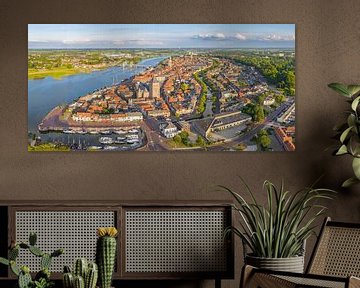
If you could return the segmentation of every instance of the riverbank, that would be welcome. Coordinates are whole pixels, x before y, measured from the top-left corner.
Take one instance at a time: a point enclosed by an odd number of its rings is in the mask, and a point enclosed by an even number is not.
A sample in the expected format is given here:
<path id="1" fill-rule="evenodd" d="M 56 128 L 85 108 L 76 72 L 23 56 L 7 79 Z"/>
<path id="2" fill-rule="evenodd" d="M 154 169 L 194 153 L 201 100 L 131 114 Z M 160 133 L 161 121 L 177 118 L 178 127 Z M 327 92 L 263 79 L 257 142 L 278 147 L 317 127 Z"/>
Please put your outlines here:
<path id="1" fill-rule="evenodd" d="M 107 64 L 103 64 L 84 67 L 78 68 L 73 68 L 61 67 L 49 69 L 40 69 L 42 70 L 34 69 L 28 69 L 28 80 L 38 80 L 43 79 L 47 77 L 51 77 L 55 79 L 60 80 L 64 77 L 78 74 L 83 73 L 92 73 L 92 72 L 104 70 L 113 67 L 118 67 L 122 65 L 122 63 L 111 63 Z M 147 59 L 149 58 L 140 58 L 140 59 L 132 64 L 132 65 L 136 65 L 140 63 L 142 61 Z"/>
<path id="2" fill-rule="evenodd" d="M 63 77 L 64 77 L 81 73 L 86 73 L 93 72 L 89 69 L 84 69 L 64 68 L 58 68 L 60 69 L 42 70 L 28 69 L 28 80 L 34 80 L 43 79 L 47 77 L 51 77 L 59 80 Z"/>
<path id="3" fill-rule="evenodd" d="M 38 130 L 42 133 L 53 132 L 58 132 L 62 133 L 66 130 L 71 131 L 70 133 L 76 134 L 77 133 L 81 134 L 90 133 L 100 133 L 106 131 L 112 131 L 118 129 L 122 129 L 127 130 L 140 127 L 140 122 L 135 121 L 130 123 L 121 123 L 114 121 L 108 121 L 105 123 L 89 121 L 84 121 L 78 122 L 71 119 L 70 115 L 64 117 L 64 107 L 58 106 L 49 112 L 43 120 L 38 126 Z"/>

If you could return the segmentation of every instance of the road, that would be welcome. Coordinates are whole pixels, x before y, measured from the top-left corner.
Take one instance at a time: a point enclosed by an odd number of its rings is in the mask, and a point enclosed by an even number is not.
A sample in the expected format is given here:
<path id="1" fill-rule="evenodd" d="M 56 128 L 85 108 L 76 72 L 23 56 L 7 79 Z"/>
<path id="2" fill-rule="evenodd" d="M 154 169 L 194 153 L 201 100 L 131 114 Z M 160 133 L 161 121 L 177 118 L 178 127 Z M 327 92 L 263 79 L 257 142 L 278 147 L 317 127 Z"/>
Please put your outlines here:
<path id="1" fill-rule="evenodd" d="M 164 151 L 168 150 L 164 145 L 162 138 L 159 134 L 157 124 L 154 120 L 154 123 L 150 118 L 145 120 L 141 126 L 147 137 L 147 141 L 146 145 L 140 150 L 151 151 Z"/>
<path id="2" fill-rule="evenodd" d="M 205 111 L 203 113 L 204 117 L 211 117 L 213 116 L 212 105 L 212 93 L 210 91 L 209 87 L 207 87 L 207 98 Z"/>

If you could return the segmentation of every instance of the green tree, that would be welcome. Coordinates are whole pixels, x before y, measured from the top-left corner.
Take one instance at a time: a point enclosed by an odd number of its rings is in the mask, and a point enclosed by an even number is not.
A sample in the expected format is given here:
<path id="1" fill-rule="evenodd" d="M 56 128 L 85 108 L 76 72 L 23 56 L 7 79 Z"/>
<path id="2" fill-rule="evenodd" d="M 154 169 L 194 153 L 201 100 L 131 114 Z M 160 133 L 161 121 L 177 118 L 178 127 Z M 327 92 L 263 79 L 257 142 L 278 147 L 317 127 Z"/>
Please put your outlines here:
<path id="1" fill-rule="evenodd" d="M 275 98 L 276 103 L 280 104 L 284 102 L 286 99 L 284 95 L 282 94 L 277 94 L 276 93 Z"/>
<path id="2" fill-rule="evenodd" d="M 253 118 L 255 122 L 263 122 L 265 118 L 265 114 L 264 109 L 262 105 L 257 104 L 256 106 L 255 104 L 254 112 L 254 116 Z"/>
<path id="3" fill-rule="evenodd" d="M 198 146 L 204 147 L 206 144 L 206 140 L 205 142 L 204 138 L 199 135 L 197 138 L 196 143 Z"/>
<path id="4" fill-rule="evenodd" d="M 257 133 L 257 143 L 263 148 L 261 149 L 266 149 L 270 146 L 271 142 L 271 140 L 266 130 L 262 129 Z"/>
<path id="5" fill-rule="evenodd" d="M 182 143 L 182 137 L 181 139 L 180 135 L 176 135 L 173 137 L 173 141 L 178 144 Z"/>

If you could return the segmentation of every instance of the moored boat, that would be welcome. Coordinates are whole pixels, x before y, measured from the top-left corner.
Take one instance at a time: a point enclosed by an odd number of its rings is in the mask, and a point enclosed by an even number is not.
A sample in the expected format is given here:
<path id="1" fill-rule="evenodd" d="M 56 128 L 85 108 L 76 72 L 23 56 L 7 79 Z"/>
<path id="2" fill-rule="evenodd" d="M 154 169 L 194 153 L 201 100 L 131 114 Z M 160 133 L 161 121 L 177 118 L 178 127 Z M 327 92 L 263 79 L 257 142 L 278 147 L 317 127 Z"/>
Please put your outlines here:
<path id="1" fill-rule="evenodd" d="M 120 135 L 124 135 L 128 133 L 124 130 L 120 130 L 122 129 L 118 130 L 115 130 L 114 133 Z"/>
<path id="2" fill-rule="evenodd" d="M 113 144 L 114 142 L 114 140 L 110 137 L 100 137 L 99 140 L 100 143 L 103 144 Z"/>
<path id="3" fill-rule="evenodd" d="M 105 135 L 110 135 L 112 132 L 109 130 L 103 130 L 105 131 L 101 131 L 100 134 Z"/>
<path id="4" fill-rule="evenodd" d="M 90 146 L 89 145 L 88 150 L 100 150 L 104 148 L 101 146 Z"/>
<path id="5" fill-rule="evenodd" d="M 138 141 L 139 137 L 137 134 L 130 134 L 125 137 L 128 139 L 137 139 Z"/>
<path id="6" fill-rule="evenodd" d="M 104 148 L 102 149 L 107 150 L 116 150 L 119 148 L 116 146 L 111 146 L 107 145 L 109 146 L 104 146 Z"/>
<path id="7" fill-rule="evenodd" d="M 139 142 L 139 140 L 135 139 L 128 139 L 127 142 L 127 144 L 138 144 Z"/>
<path id="8" fill-rule="evenodd" d="M 75 133 L 80 134 L 82 135 L 87 134 L 87 131 L 83 130 L 78 131 Z"/>
<path id="9" fill-rule="evenodd" d="M 64 128 L 63 133 L 68 134 L 74 134 L 77 133 L 73 130 L 69 129 L 65 129 Z"/>

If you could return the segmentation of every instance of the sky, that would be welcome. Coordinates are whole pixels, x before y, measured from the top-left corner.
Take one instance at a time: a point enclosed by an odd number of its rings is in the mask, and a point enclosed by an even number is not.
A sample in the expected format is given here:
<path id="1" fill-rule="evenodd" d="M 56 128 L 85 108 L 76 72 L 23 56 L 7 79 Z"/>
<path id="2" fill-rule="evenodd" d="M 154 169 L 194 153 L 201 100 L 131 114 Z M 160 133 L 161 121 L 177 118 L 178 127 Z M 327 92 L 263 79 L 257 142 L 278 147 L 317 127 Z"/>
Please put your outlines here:
<path id="1" fill-rule="evenodd" d="M 67 48 L 71 49 L 92 48 L 96 49 L 111 48 L 295 48 L 295 24 L 28 24 L 28 49 L 60 49 Z"/>

